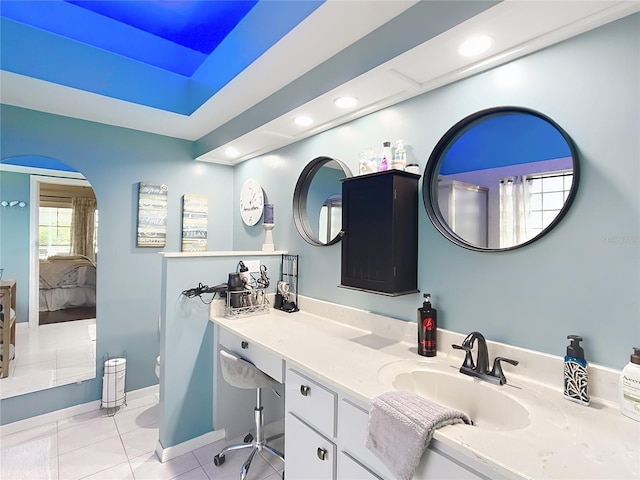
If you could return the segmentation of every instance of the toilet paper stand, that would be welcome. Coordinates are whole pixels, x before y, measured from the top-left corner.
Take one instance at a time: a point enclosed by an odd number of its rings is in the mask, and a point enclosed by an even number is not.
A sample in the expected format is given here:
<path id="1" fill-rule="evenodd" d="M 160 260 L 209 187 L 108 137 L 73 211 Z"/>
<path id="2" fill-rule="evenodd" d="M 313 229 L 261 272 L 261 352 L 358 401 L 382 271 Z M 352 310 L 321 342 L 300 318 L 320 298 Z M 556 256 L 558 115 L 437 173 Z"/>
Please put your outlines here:
<path id="1" fill-rule="evenodd" d="M 108 417 L 115 415 L 122 405 L 126 405 L 126 391 L 125 387 L 126 373 L 126 366 L 127 356 L 125 351 L 121 357 L 110 357 L 108 352 L 103 355 L 103 388 L 100 409 L 106 409 Z"/>

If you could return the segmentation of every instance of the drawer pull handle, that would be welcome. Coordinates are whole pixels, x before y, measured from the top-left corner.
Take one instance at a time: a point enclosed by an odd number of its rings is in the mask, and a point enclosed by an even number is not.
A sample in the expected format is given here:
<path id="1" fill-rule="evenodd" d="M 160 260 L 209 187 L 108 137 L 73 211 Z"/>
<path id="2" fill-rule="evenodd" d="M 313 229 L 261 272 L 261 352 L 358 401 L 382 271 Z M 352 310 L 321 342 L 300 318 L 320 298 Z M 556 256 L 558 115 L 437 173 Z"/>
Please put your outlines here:
<path id="1" fill-rule="evenodd" d="M 300 391 L 301 395 L 306 396 L 308 396 L 310 391 L 310 387 L 305 385 L 301 385 L 300 387 Z"/>
<path id="2" fill-rule="evenodd" d="M 326 449 L 319 447 L 317 449 L 317 457 L 321 460 L 323 461 L 327 459 L 327 455 L 328 453 Z"/>
<path id="3" fill-rule="evenodd" d="M 247 341 L 242 341 L 241 344 L 241 348 L 244 349 L 248 349 L 249 345 Z"/>

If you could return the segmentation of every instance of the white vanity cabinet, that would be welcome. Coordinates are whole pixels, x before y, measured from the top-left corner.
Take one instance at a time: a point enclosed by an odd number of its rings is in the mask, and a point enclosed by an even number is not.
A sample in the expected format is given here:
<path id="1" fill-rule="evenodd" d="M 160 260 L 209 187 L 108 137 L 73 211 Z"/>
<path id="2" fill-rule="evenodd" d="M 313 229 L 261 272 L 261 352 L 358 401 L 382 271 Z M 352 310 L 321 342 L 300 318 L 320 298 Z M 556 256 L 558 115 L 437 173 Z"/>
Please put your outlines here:
<path id="1" fill-rule="evenodd" d="M 300 480 L 313 479 L 332 480 L 336 478 L 336 448 L 335 439 L 337 394 L 309 376 L 295 369 L 289 368 L 286 373 L 285 400 L 286 415 L 285 420 L 285 453 L 286 465 L 285 470 L 287 479 Z"/>
<path id="2" fill-rule="evenodd" d="M 369 409 L 341 392 L 333 390 L 308 373 L 296 368 L 288 368 L 286 372 L 285 435 L 286 480 L 322 479 L 327 480 L 393 480 L 394 476 L 380 459 L 365 446 Z M 433 440 L 430 448 L 425 452 L 415 475 L 414 480 L 439 479 L 496 479 L 495 474 L 470 459 L 461 457 L 453 452 L 449 455 L 435 447 Z"/>
<path id="3" fill-rule="evenodd" d="M 289 411 L 285 419 L 285 474 L 287 480 L 334 480 L 336 476 L 336 445 Z"/>
<path id="4" fill-rule="evenodd" d="M 343 450 L 338 457 L 338 478 L 345 480 L 379 480 L 382 478 L 374 473 L 372 471 L 345 452 Z"/>
<path id="5" fill-rule="evenodd" d="M 340 439 L 342 448 L 348 455 L 363 465 L 377 473 L 382 478 L 393 478 L 392 474 L 378 457 L 365 446 L 368 422 L 368 410 L 359 406 L 354 402 L 347 398 L 342 398 L 339 405 L 338 435 Z"/>
<path id="6" fill-rule="evenodd" d="M 219 328 L 219 344 L 230 351 L 250 362 L 277 381 L 283 383 L 284 361 L 278 355 L 274 354 L 255 344 L 225 329 Z"/>
<path id="7" fill-rule="evenodd" d="M 341 399 L 339 406 L 338 435 L 341 450 L 354 460 L 360 466 L 369 470 L 372 476 L 363 478 L 373 478 L 394 479 L 393 475 L 381 460 L 365 446 L 368 418 L 368 410 L 347 397 Z M 486 476 L 471 467 L 433 448 L 435 440 L 423 455 L 413 480 L 442 479 L 457 479 L 464 480 L 497 478 L 494 472 L 486 472 Z M 340 468 L 338 477 L 347 480 L 348 476 L 340 477 Z"/>

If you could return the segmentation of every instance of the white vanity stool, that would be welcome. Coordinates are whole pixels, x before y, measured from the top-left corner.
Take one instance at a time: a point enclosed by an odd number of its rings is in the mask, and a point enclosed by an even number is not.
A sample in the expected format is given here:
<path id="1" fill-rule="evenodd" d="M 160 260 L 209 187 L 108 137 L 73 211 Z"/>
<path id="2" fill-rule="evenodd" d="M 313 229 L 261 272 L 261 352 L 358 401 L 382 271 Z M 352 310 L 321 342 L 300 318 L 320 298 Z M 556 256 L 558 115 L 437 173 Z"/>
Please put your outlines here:
<path id="1" fill-rule="evenodd" d="M 220 353 L 220 365 L 223 376 L 226 382 L 235 387 L 245 389 L 256 389 L 256 405 L 254 409 L 254 413 L 256 434 L 254 439 L 251 433 L 247 434 L 244 439 L 245 443 L 226 446 L 214 458 L 214 465 L 219 466 L 224 463 L 226 453 L 231 451 L 250 448 L 251 451 L 241 470 L 241 480 L 245 480 L 254 456 L 257 452 L 264 450 L 284 461 L 284 455 L 279 451 L 268 445 L 269 441 L 282 437 L 282 433 L 264 439 L 264 421 L 262 401 L 262 388 L 269 387 L 273 388 L 278 382 L 247 361 L 221 348 Z"/>

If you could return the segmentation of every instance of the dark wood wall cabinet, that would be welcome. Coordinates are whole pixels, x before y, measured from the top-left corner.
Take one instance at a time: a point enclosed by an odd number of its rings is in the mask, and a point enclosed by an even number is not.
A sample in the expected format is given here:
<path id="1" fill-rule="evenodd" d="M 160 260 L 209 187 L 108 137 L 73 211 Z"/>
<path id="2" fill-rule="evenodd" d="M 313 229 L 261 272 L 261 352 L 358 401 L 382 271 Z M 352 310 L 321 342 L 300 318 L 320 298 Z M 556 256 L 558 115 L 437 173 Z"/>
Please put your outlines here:
<path id="1" fill-rule="evenodd" d="M 393 296 L 408 294 L 417 292 L 418 210 L 418 175 L 397 170 L 382 172 L 342 179 L 343 227 L 341 270 L 341 286 L 381 294 Z"/>

